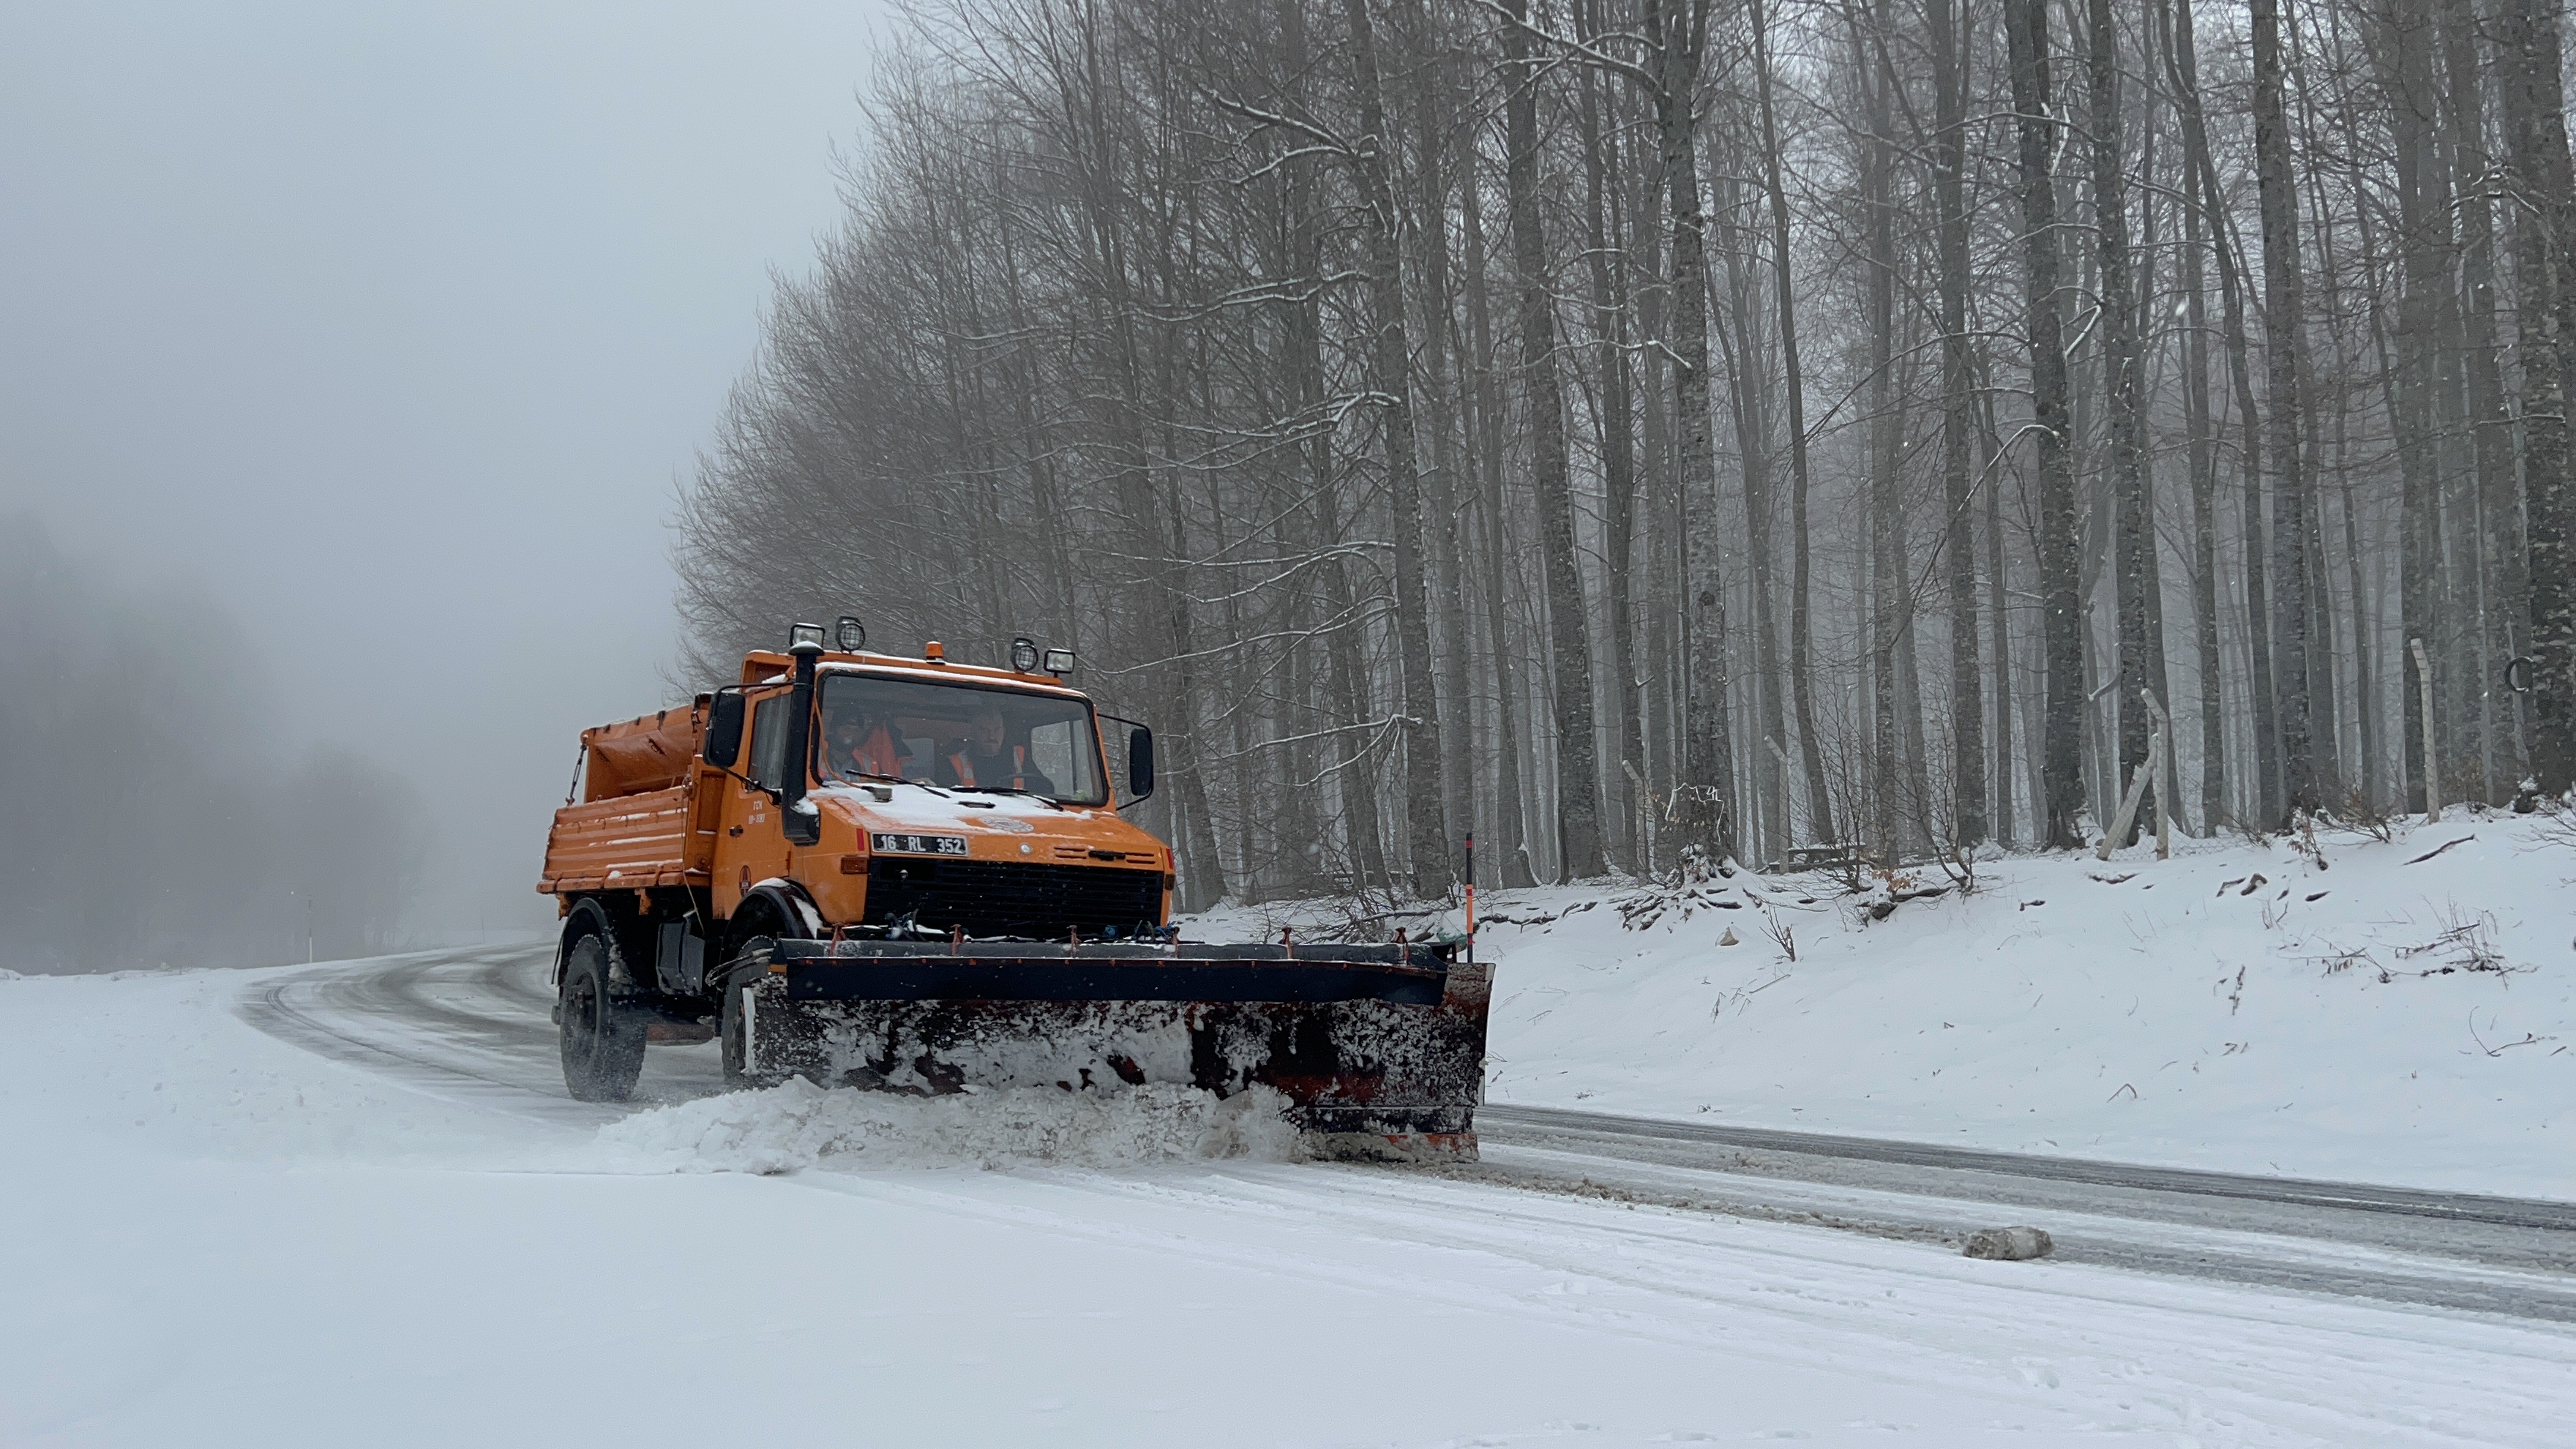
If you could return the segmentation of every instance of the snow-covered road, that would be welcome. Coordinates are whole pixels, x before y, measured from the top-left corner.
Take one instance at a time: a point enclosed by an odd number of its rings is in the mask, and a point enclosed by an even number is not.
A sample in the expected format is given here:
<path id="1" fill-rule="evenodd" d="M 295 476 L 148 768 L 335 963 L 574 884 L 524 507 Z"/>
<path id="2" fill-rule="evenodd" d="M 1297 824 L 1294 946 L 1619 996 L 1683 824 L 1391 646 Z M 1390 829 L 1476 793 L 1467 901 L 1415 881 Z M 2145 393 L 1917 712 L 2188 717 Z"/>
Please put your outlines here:
<path id="1" fill-rule="evenodd" d="M 2088 1241 L 2280 1254 L 2367 1277 L 2405 1272 L 2563 1295 L 2562 1231 L 2545 1223 L 2460 1224 L 2346 1205 L 2295 1209 L 2407 1223 L 2396 1243 L 2245 1219 L 2286 1205 L 2222 1195 L 1730 1142 L 1513 1112 L 1489 1117 L 1490 1172 L 1458 1174 L 1226 1161 L 1117 1169 L 802 1170 L 782 1177 L 645 1169 L 602 1149 L 601 1125 L 652 1119 L 564 1100 L 552 1063 L 539 954 L 514 948 L 264 972 L 0 981 L 0 1161 L 0 1444 L 589 1443 L 1631 1443 L 1788 1437 L 1842 1443 L 2563 1443 L 2576 1398 L 2576 1337 L 2564 1325 L 2135 1271 L 2085 1260 Z M 1941 1238 L 1957 1223 L 1990 1221 L 1981 1200 L 2061 1232 L 2069 1251 L 2033 1265 L 1967 1261 Z M 654 1049 L 644 1094 L 685 1113 L 716 1086 L 711 1048 Z M 1857 1233 L 1762 1219 L 1803 1213 L 1860 1224 Z M 1511 1187 L 1591 1178 L 1587 1194 Z"/>
<path id="2" fill-rule="evenodd" d="M 2023 1222 L 2049 1229 L 2067 1261 L 2576 1323 L 2576 1204 L 2280 1179 L 1978 1151 L 1904 1142 L 1497 1106 L 1479 1115 L 1488 1162 L 1449 1177 L 1596 1196 L 1605 1188 L 1637 1201 L 1818 1225 L 1958 1247 L 1978 1228 Z M 245 991 L 242 1013 L 262 1029 L 332 1056 L 519 1114 L 592 1125 L 618 1119 L 629 1109 L 572 1103 L 561 1090 L 542 950 L 504 947 L 282 974 Z M 712 1048 L 651 1050 L 640 1099 L 682 1102 L 721 1090 Z"/>

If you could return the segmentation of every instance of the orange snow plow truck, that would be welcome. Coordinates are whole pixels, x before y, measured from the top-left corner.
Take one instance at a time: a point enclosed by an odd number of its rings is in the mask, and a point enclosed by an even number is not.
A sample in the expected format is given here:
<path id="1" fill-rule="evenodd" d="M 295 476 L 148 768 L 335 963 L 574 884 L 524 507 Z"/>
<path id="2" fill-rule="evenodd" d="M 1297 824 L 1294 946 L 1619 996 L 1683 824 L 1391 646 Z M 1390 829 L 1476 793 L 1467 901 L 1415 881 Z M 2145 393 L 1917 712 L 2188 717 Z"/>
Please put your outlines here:
<path id="1" fill-rule="evenodd" d="M 718 1041 L 727 1081 L 758 1086 L 799 1074 L 819 1083 L 930 1095 L 996 1086 L 1112 1091 L 1153 1081 L 1221 1093 L 1274 1088 L 1316 1152 L 1336 1156 L 1473 1156 L 1491 978 L 1458 943 L 1204 945 L 1179 941 L 1169 922 L 1174 876 L 1170 847 L 1123 816 L 1153 789 L 1153 739 L 1144 727 L 1102 715 L 1065 680 L 1073 654 L 1015 640 L 1009 669 L 950 663 L 934 641 L 919 659 L 864 652 L 864 631 L 845 617 L 829 650 L 821 626 L 796 624 L 788 651 L 749 653 L 738 681 L 656 714 L 584 731 L 581 797 L 555 813 L 539 891 L 556 896 L 564 924 L 555 958 L 556 1012 L 566 1086 L 580 1100 L 624 1100 L 635 1088 L 647 1044 Z M 1102 725 L 1124 737 L 1124 781 L 1114 776 Z"/>

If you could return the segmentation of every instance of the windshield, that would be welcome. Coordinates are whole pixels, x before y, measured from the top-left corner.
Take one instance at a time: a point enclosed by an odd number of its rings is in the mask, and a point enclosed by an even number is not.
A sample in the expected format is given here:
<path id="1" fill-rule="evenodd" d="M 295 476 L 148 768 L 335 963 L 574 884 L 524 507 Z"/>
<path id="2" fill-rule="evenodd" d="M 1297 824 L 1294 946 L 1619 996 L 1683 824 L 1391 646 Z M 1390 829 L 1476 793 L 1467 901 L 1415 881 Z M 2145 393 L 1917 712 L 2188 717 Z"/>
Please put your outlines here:
<path id="1" fill-rule="evenodd" d="M 816 776 L 824 780 L 899 779 L 954 789 L 1024 792 L 1070 805 L 1098 806 L 1108 803 L 1091 709 L 1085 699 L 832 671 L 819 684 L 822 737 Z"/>

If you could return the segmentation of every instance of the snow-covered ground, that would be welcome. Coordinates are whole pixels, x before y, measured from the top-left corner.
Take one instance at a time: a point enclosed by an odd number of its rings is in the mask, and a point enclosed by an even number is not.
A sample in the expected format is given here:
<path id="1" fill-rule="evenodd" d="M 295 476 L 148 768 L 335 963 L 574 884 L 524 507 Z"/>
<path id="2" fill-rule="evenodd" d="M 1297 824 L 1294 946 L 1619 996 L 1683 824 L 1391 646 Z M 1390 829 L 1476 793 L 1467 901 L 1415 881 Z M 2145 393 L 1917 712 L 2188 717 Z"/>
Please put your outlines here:
<path id="1" fill-rule="evenodd" d="M 2559 1444 L 2576 1397 L 2576 1337 L 2559 1328 L 2216 1286 L 2061 1263 L 1974 1263 L 1940 1246 L 1506 1189 L 1398 1171 L 1198 1157 L 1262 1144 L 1259 1133 L 1183 1096 L 1108 1104 L 1091 1127 L 1033 1103 L 829 1101 L 805 1088 L 620 1112 L 586 1108 L 505 1078 L 456 1077 L 457 1090 L 329 1059 L 252 1028 L 241 1003 L 290 971 L 0 981 L 0 1362 L 0 1445 L 325 1444 L 1618 1444 L 1794 1438 L 1826 1443 Z M 464 1003 L 455 1044 L 419 1043 L 476 1066 Z M 653 1081 L 686 1082 L 695 1047 Z"/>
<path id="2" fill-rule="evenodd" d="M 2177 841 L 2170 861 L 2146 843 L 2113 856 L 2010 857 L 1980 864 L 1972 892 L 1905 900 L 1882 920 L 1825 877 L 1766 880 L 1742 873 L 1683 894 L 1639 888 L 1514 891 L 1482 899 L 1480 949 L 1496 966 L 1490 1099 L 2124 1161 L 2576 1199 L 2576 835 L 2565 822 L 2454 809 L 2438 824 L 2401 824 L 2391 841 L 2334 829 L 2294 841 Z M 1194 923 L 1205 939 L 1242 939 L 1269 926 L 1267 913 L 1234 911 Z M 1937 868 L 1894 882 L 1899 889 L 1951 885 Z"/>

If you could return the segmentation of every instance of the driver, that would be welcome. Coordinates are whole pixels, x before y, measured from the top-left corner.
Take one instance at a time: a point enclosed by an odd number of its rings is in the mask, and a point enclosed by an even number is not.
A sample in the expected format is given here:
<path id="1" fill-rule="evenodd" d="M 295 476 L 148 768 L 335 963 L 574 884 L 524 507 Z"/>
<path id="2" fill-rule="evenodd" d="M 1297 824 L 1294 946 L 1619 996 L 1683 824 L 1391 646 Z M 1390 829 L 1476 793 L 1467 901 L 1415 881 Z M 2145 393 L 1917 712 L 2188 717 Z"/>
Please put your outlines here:
<path id="1" fill-rule="evenodd" d="M 1001 710 L 995 706 L 981 706 L 969 717 L 970 734 L 943 762 L 944 784 L 954 788 L 1017 789 L 1051 797 L 1056 791 L 1050 779 L 1030 765 L 1026 744 L 1008 743 L 1008 729 Z"/>
<path id="2" fill-rule="evenodd" d="M 853 710 L 840 713 L 833 721 L 828 732 L 826 763 L 831 773 L 844 779 L 867 776 L 898 777 L 903 756 L 886 724 L 870 711 Z"/>

